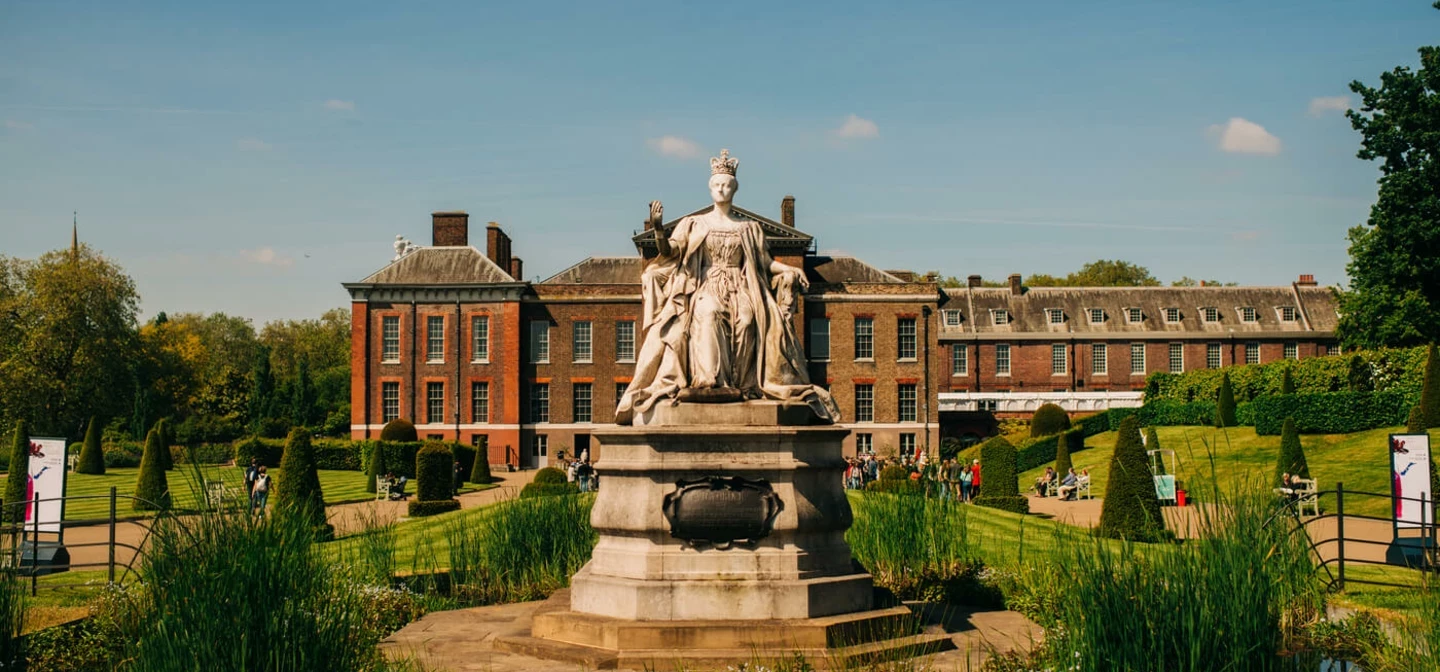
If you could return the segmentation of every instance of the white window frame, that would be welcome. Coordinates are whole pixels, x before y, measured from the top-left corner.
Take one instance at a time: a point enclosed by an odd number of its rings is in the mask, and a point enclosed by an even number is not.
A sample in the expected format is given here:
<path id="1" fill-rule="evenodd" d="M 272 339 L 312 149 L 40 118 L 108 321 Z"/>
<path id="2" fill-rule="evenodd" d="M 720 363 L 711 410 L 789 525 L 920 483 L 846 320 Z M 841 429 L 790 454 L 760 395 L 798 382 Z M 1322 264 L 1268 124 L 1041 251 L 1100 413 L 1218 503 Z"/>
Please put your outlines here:
<path id="1" fill-rule="evenodd" d="M 944 322 L 943 323 L 945 327 L 950 328 L 960 327 L 962 323 L 962 314 L 960 310 L 950 309 L 941 310 Z"/>
<path id="2" fill-rule="evenodd" d="M 1104 343 L 1091 343 L 1091 376 L 1108 376 L 1108 344 Z"/>
<path id="3" fill-rule="evenodd" d="M 1288 342 L 1283 345 L 1283 358 L 1289 360 L 1299 360 L 1298 349 L 1298 343 Z"/>
<path id="4" fill-rule="evenodd" d="M 443 364 L 445 360 L 445 315 L 426 315 L 426 364 Z M 438 322 L 439 329 L 434 329 Z"/>
<path id="5" fill-rule="evenodd" d="M 1146 365 L 1146 345 L 1144 342 L 1130 343 L 1130 375 L 1145 375 L 1147 370 Z M 1139 358 L 1135 357 L 1138 351 Z"/>
<path id="6" fill-rule="evenodd" d="M 530 363 L 545 364 L 549 363 L 550 322 L 546 320 L 530 320 L 529 327 Z"/>
<path id="7" fill-rule="evenodd" d="M 874 383 L 857 383 L 855 386 L 855 414 L 857 423 L 874 423 Z M 862 407 L 866 412 L 862 413 Z"/>
<path id="8" fill-rule="evenodd" d="M 874 317 L 855 317 L 854 322 L 854 353 L 856 361 L 874 361 Z"/>
<path id="9" fill-rule="evenodd" d="M 572 421 L 578 424 L 588 424 L 593 422 L 594 409 L 593 398 L 593 383 L 572 383 Z M 581 418 L 581 401 L 584 401 L 584 419 Z M 580 394 L 583 388 L 584 394 Z"/>
<path id="10" fill-rule="evenodd" d="M 532 458 L 548 458 L 548 436 L 544 434 L 535 434 L 532 440 Z"/>
<path id="11" fill-rule="evenodd" d="M 1068 347 L 1063 344 L 1052 344 L 1051 349 L 1051 354 L 1052 376 L 1061 376 L 1068 375 L 1069 369 Z M 1059 366 L 1057 371 L 1057 363 Z"/>
<path id="12" fill-rule="evenodd" d="M 1199 308 L 1200 315 L 1203 323 L 1217 323 L 1221 321 L 1221 314 L 1219 309 L 1214 307 L 1207 307 L 1203 306 Z"/>
<path id="13" fill-rule="evenodd" d="M 829 361 L 831 357 L 831 337 L 830 321 L 829 317 L 815 317 L 808 320 L 807 329 L 809 340 L 809 352 L 806 353 L 811 361 Z M 823 341 L 823 349 L 816 346 L 817 342 Z"/>
<path id="14" fill-rule="evenodd" d="M 471 399 L 472 423 L 479 424 L 489 424 L 489 408 L 490 402 L 488 381 L 472 381 L 471 390 Z"/>
<path id="15" fill-rule="evenodd" d="M 1134 324 L 1143 322 L 1144 318 L 1144 313 L 1143 309 L 1136 307 L 1130 307 L 1125 309 L 1125 318 L 1128 323 Z"/>
<path id="16" fill-rule="evenodd" d="M 381 317 L 382 346 L 381 362 L 388 364 L 399 363 L 401 359 L 400 336 L 400 316 L 389 315 Z M 393 325 L 393 335 L 389 333 Z"/>
<path id="17" fill-rule="evenodd" d="M 572 321 L 572 363 L 593 363 L 593 332 L 593 322 L 585 320 Z"/>
<path id="18" fill-rule="evenodd" d="M 1107 317 L 1106 312 L 1103 308 L 1088 308 L 1086 312 L 1090 324 L 1103 324 L 1106 320 Z"/>
<path id="19" fill-rule="evenodd" d="M 906 362 L 917 361 L 918 355 L 918 319 L 913 317 L 898 317 L 896 324 L 897 346 L 897 361 Z"/>
<path id="20" fill-rule="evenodd" d="M 1207 368 L 1214 369 L 1222 368 L 1223 364 L 1223 354 L 1222 345 L 1218 343 L 1206 343 L 1206 364 Z"/>
<path id="21" fill-rule="evenodd" d="M 1277 316 L 1281 322 L 1295 322 L 1299 321 L 1299 317 L 1298 308 L 1294 306 L 1276 306 Z"/>
<path id="22" fill-rule="evenodd" d="M 952 370 L 951 376 L 968 376 L 968 344 L 958 344 L 952 344 L 952 356 L 951 358 Z"/>
<path id="23" fill-rule="evenodd" d="M 991 313 L 992 325 L 997 326 L 1004 326 L 1012 323 L 1010 312 L 1006 309 L 991 309 Z"/>
<path id="24" fill-rule="evenodd" d="M 1167 361 L 1168 371 L 1172 373 L 1183 373 L 1185 369 L 1184 343 L 1169 343 L 1167 350 Z"/>
<path id="25" fill-rule="evenodd" d="M 617 320 L 616 325 L 616 363 L 633 363 L 635 359 L 635 330 L 636 324 L 634 320 Z"/>
<path id="26" fill-rule="evenodd" d="M 1065 322 L 1065 314 L 1063 309 L 1057 308 L 1048 308 L 1046 311 L 1047 324 L 1052 325 L 1063 325 Z"/>
<path id="27" fill-rule="evenodd" d="M 441 381 L 425 381 L 426 395 L 426 424 L 442 424 L 446 422 L 445 405 L 445 383 Z M 435 412 L 437 402 L 439 406 L 439 413 Z"/>
<path id="28" fill-rule="evenodd" d="M 550 422 L 550 383 L 532 383 L 530 394 L 530 421 L 537 424 Z"/>
<path id="29" fill-rule="evenodd" d="M 475 315 L 471 317 L 472 335 L 472 363 L 489 363 L 489 320 L 487 315 Z"/>
<path id="30" fill-rule="evenodd" d="M 899 449 L 901 454 L 911 456 L 915 455 L 917 445 L 916 434 L 911 432 L 908 432 L 899 434 Z"/>
<path id="31" fill-rule="evenodd" d="M 997 377 L 1003 376 L 1007 377 L 1011 375 L 1011 345 L 1007 343 L 996 344 L 995 357 L 995 368 Z"/>
<path id="32" fill-rule="evenodd" d="M 855 433 L 856 441 L 856 447 L 857 455 L 861 455 L 873 453 L 873 434 L 869 433 Z"/>
<path id="33" fill-rule="evenodd" d="M 381 402 L 382 421 L 387 423 L 390 421 L 398 418 L 400 414 L 400 391 L 401 383 L 394 381 L 383 381 L 381 384 L 382 397 Z M 393 389 L 393 398 L 390 393 Z M 390 410 L 393 403 L 393 412 Z"/>
<path id="34" fill-rule="evenodd" d="M 910 423 L 918 422 L 918 385 L 914 383 L 903 383 L 897 385 L 897 422 Z"/>
<path id="35" fill-rule="evenodd" d="M 1183 320 L 1183 316 L 1178 308 L 1170 307 L 1164 309 L 1164 321 L 1168 324 L 1174 324 L 1179 323 Z"/>
<path id="36" fill-rule="evenodd" d="M 1255 323 L 1259 322 L 1259 313 L 1257 309 L 1253 307 L 1246 306 L 1238 308 L 1239 317 L 1242 323 Z"/>
<path id="37" fill-rule="evenodd" d="M 1261 363 L 1261 344 L 1258 342 L 1245 342 L 1244 349 L 1245 364 L 1250 365 L 1256 365 Z"/>

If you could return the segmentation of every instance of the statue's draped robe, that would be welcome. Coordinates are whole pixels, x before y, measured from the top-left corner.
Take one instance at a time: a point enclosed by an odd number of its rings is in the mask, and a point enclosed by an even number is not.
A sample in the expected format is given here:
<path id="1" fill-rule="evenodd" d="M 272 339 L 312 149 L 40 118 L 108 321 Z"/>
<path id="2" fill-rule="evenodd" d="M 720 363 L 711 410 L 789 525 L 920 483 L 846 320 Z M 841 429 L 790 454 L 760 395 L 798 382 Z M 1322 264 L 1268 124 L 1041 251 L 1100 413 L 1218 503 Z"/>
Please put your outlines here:
<path id="1" fill-rule="evenodd" d="M 738 334 L 728 343 L 691 331 L 696 325 L 696 301 L 701 296 L 712 300 L 719 292 L 702 291 L 712 266 L 705 240 L 711 229 L 702 216 L 690 216 L 679 221 L 669 236 L 671 254 L 656 261 L 642 274 L 643 316 L 642 328 L 644 335 L 634 376 L 618 405 L 615 422 L 630 425 L 635 413 L 648 411 L 657 401 L 673 399 L 681 390 L 692 386 L 692 342 L 701 348 L 731 348 L 720 361 L 727 361 L 739 351 L 754 359 L 729 368 L 750 380 L 725 380 L 737 389 L 758 391 L 764 398 L 808 405 L 822 422 L 838 422 L 840 413 L 828 391 L 812 384 L 791 321 L 777 302 L 771 287 L 771 258 L 766 249 L 763 230 L 756 220 L 740 221 L 741 260 L 735 302 L 745 302 L 753 324 L 748 332 Z M 754 340 L 752 347 L 737 347 L 736 342 L 746 337 Z M 790 287 L 780 287 L 781 296 L 790 298 Z"/>

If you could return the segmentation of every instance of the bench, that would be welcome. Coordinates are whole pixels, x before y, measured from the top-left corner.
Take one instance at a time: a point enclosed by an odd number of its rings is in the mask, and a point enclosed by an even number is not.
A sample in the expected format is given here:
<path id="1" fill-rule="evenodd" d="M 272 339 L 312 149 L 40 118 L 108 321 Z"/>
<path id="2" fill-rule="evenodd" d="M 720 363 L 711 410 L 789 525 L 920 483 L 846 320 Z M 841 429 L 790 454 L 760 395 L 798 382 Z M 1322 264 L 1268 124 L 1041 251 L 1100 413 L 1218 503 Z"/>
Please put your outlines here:
<path id="1" fill-rule="evenodd" d="M 1292 482 L 1296 506 L 1297 515 L 1304 515 L 1305 510 L 1309 508 L 1312 515 L 1318 516 L 1318 488 L 1316 479 L 1293 479 Z"/>
<path id="2" fill-rule="evenodd" d="M 1092 499 L 1093 497 L 1091 490 L 1091 479 L 1087 476 L 1082 476 L 1077 479 L 1076 499 Z"/>
<path id="3" fill-rule="evenodd" d="M 229 490 L 224 483 L 218 480 L 206 480 L 205 485 L 206 505 L 213 508 L 219 508 L 229 496 Z"/>
<path id="4" fill-rule="evenodd" d="M 388 500 L 390 492 L 390 480 L 383 478 L 377 478 L 376 483 L 376 500 Z"/>

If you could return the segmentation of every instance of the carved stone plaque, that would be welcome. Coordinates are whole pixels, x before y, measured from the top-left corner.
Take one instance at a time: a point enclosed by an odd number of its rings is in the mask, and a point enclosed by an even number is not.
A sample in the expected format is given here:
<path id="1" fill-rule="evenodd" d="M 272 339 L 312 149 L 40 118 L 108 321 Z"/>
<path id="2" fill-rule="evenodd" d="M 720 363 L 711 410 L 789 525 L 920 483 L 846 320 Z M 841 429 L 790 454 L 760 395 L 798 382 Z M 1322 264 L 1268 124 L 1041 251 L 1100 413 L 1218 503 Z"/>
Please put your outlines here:
<path id="1" fill-rule="evenodd" d="M 770 533 L 775 519 L 783 509 L 783 502 L 765 479 L 752 480 L 737 476 L 731 477 L 710 476 L 698 479 L 677 481 L 677 490 L 665 496 L 662 510 L 670 526 L 671 536 L 697 546 L 708 545 L 723 549 L 735 544 L 752 545 Z"/>

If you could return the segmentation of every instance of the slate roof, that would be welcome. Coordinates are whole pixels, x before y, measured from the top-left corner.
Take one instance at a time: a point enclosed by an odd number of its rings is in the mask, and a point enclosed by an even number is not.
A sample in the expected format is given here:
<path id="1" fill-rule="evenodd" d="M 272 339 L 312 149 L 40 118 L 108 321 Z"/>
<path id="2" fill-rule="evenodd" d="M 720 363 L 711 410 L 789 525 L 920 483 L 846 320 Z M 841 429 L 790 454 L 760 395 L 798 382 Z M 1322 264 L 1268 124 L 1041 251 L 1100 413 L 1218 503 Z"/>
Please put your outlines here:
<path id="1" fill-rule="evenodd" d="M 545 285 L 564 284 L 639 284 L 644 265 L 644 259 L 637 256 L 631 257 L 590 257 L 539 283 Z"/>
<path id="2" fill-rule="evenodd" d="M 1223 287 L 1027 288 L 1017 297 L 1007 288 L 950 288 L 945 290 L 950 297 L 943 309 L 961 311 L 960 327 L 948 326 L 942 315 L 942 334 L 1026 334 L 1030 335 L 1069 334 L 1184 334 L 1188 337 L 1215 335 L 1333 333 L 1338 321 L 1337 303 L 1330 288 L 1300 285 L 1268 287 Z M 996 324 L 995 311 L 1008 311 L 1010 324 Z M 1130 308 L 1140 308 L 1142 320 L 1132 323 L 1127 317 Z M 1282 319 L 1285 306 L 1297 309 L 1293 322 Z M 1173 323 L 1166 320 L 1168 308 L 1178 309 L 1180 319 Z M 1205 308 L 1217 309 L 1219 320 L 1204 320 Z M 1243 320 L 1243 308 L 1254 308 L 1254 321 Z M 1101 310 L 1101 322 L 1091 322 L 1090 309 Z M 1061 310 L 1061 322 L 1051 323 L 1051 310 Z"/>
<path id="3" fill-rule="evenodd" d="M 869 283 L 884 284 L 902 283 L 906 282 L 890 273 L 869 265 L 856 258 L 847 256 L 835 257 L 815 255 L 806 257 L 806 271 L 811 281 L 835 284 L 851 282 L 856 283 Z"/>
<path id="4" fill-rule="evenodd" d="M 359 284 L 392 285 L 450 285 L 512 283 L 517 281 L 473 246 L 457 246 L 453 247 L 422 247 L 391 263 L 362 280 Z"/>

